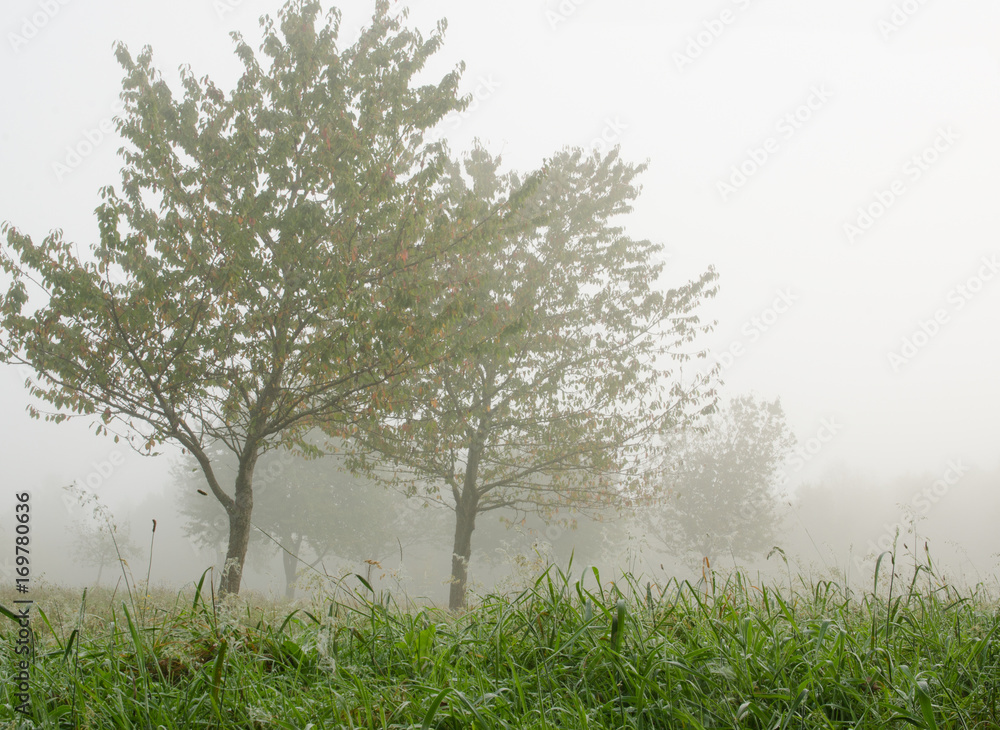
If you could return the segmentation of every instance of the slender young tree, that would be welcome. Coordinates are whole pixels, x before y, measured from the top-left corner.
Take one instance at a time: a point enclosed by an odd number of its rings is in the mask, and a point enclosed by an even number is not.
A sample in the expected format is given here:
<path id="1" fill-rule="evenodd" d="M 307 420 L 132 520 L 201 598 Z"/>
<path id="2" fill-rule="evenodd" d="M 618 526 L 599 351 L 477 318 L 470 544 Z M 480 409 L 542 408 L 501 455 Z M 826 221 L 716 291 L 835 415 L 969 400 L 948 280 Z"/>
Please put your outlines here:
<path id="1" fill-rule="evenodd" d="M 149 47 L 134 58 L 122 44 L 115 52 L 125 72 L 119 130 L 124 139 L 121 190 L 105 187 L 97 213 L 99 240 L 87 258 L 57 230 L 39 244 L 7 222 L 0 264 L 13 281 L 0 303 L 0 360 L 33 366 L 39 376 L 29 391 L 53 408 L 43 415 L 57 422 L 71 416 L 98 417 L 96 431 L 125 436 L 134 447 L 152 454 L 159 443 L 174 441 L 193 455 L 228 519 L 227 561 L 219 591 L 238 593 L 250 533 L 254 471 L 259 455 L 276 446 L 296 444 L 316 421 L 332 427 L 386 407 L 389 382 L 440 357 L 453 311 L 443 304 L 429 267 L 439 276 L 479 221 L 451 218 L 440 209 L 436 185 L 445 164 L 443 145 L 424 143 L 424 132 L 468 101 L 455 96 L 461 67 L 434 85 L 415 85 L 415 77 L 441 44 L 444 21 L 427 40 L 388 14 L 388 2 L 379 2 L 371 24 L 351 47 L 338 49 L 339 12 L 332 10 L 321 24 L 319 1 L 293 0 L 278 13 L 277 23 L 265 16 L 259 56 L 237 33 L 232 37 L 244 72 L 230 94 L 182 67 L 180 99 L 153 66 Z M 223 490 L 207 447 L 222 442 L 239 462 L 232 487 Z M 29 283 L 43 300 L 29 305 Z"/>
<path id="2" fill-rule="evenodd" d="M 85 514 L 77 518 L 70 529 L 72 540 L 70 548 L 77 563 L 98 568 L 95 585 L 100 587 L 104 567 L 128 560 L 141 554 L 139 546 L 132 540 L 130 523 L 119 525 L 113 520 L 109 511 L 93 494 L 68 486 Z"/>
<path id="3" fill-rule="evenodd" d="M 711 564 L 720 553 L 746 558 L 756 556 L 771 546 L 781 520 L 779 512 L 781 467 L 796 439 L 788 429 L 779 399 L 768 401 L 747 395 L 735 398 L 708 419 L 702 427 L 676 434 L 668 443 L 673 466 L 660 485 L 663 490 L 658 508 L 644 510 L 642 522 L 664 547 L 673 552 L 693 554 L 698 563 L 707 558 Z"/>
<path id="4" fill-rule="evenodd" d="M 372 473 L 402 484 L 416 478 L 429 482 L 455 513 L 449 604 L 453 610 L 464 606 L 476 517 L 494 510 L 533 510 L 550 516 L 562 507 L 600 507 L 616 499 L 622 487 L 643 477 L 646 449 L 657 432 L 672 428 L 711 404 L 712 394 L 701 382 L 687 392 L 677 382 L 671 364 L 689 358 L 683 347 L 704 330 L 693 310 L 715 291 L 713 270 L 679 288 L 660 287 L 659 245 L 630 238 L 612 220 L 629 211 L 639 192 L 633 181 L 645 167 L 620 161 L 617 150 L 603 156 L 570 149 L 553 157 L 544 170 L 526 180 L 499 171 L 500 161 L 479 147 L 448 173 L 452 203 L 467 208 L 508 205 L 507 227 L 475 235 L 479 256 L 467 259 L 466 318 L 461 324 L 465 345 L 427 371 L 401 379 L 406 385 L 395 392 L 391 416 L 359 429 L 357 437 L 377 460 L 367 460 Z M 386 457 L 397 467 L 394 473 L 376 461 Z"/>

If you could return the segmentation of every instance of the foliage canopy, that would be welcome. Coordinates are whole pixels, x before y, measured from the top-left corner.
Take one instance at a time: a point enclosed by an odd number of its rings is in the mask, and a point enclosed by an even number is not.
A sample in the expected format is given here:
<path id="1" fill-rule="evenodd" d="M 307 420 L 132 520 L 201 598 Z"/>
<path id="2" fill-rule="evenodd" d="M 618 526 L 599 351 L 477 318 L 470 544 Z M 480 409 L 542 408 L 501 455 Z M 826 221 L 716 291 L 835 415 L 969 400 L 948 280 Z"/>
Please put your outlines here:
<path id="1" fill-rule="evenodd" d="M 126 437 L 134 447 L 151 452 L 158 443 L 173 440 L 196 457 L 211 491 L 227 512 L 230 530 L 227 568 L 220 589 L 238 592 L 250 526 L 253 472 L 258 455 L 279 445 L 306 447 L 301 437 L 317 421 L 346 423 L 385 406 L 389 382 L 438 358 L 446 344 L 443 331 L 460 306 L 433 296 L 428 267 L 444 275 L 471 230 L 485 221 L 456 218 L 439 205 L 437 185 L 445 161 L 443 145 L 424 143 L 425 132 L 466 102 L 456 95 L 460 66 L 435 85 L 415 85 L 414 78 L 441 44 L 444 22 L 427 40 L 389 15 L 387 2 L 379 2 L 371 24 L 352 47 L 338 49 L 339 12 L 332 10 L 320 24 L 320 2 L 296 0 L 284 6 L 276 21 L 262 17 L 263 37 L 259 55 L 237 33 L 232 37 L 244 72 L 230 94 L 182 67 L 179 99 L 153 65 L 148 46 L 135 59 L 122 44 L 115 52 L 125 72 L 119 130 L 124 139 L 121 190 L 105 186 L 97 215 L 100 238 L 86 258 L 57 230 L 39 244 L 7 222 L 0 264 L 13 283 L 0 302 L 0 359 L 30 365 L 40 374 L 29 390 L 55 409 L 46 416 L 58 422 L 73 414 L 101 418 L 96 430 Z M 206 447 L 221 442 L 239 462 L 233 490 L 223 490 Z M 37 308 L 28 305 L 30 282 L 45 299 Z"/>

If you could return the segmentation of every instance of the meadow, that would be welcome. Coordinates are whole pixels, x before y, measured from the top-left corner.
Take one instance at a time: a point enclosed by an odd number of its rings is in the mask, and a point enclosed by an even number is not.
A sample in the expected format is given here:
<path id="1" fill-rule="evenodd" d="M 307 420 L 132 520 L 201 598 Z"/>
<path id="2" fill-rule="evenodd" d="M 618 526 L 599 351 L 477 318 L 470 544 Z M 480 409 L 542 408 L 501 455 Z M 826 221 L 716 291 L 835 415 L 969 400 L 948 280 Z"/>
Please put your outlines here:
<path id="1" fill-rule="evenodd" d="M 660 585 L 630 575 L 613 583 L 591 568 L 578 575 L 552 565 L 521 592 L 480 596 L 466 611 L 453 613 L 373 590 L 361 576 L 350 576 L 296 607 L 248 597 L 218 601 L 206 576 L 185 592 L 144 594 L 139 585 L 87 592 L 54 587 L 33 589 L 34 662 L 31 668 L 29 717 L 15 712 L 15 652 L 18 623 L 0 615 L 0 726 L 14 728 L 758 728 L 1000 728 L 1000 639 L 997 600 L 983 588 L 961 590 L 943 583 L 924 565 L 903 577 L 886 553 L 867 591 L 831 581 L 808 582 L 791 574 L 782 584 L 763 585 L 741 572 L 724 575 L 708 572 L 697 582 L 672 580 Z M 9 612 L 17 595 L 5 588 L 0 602 Z"/>

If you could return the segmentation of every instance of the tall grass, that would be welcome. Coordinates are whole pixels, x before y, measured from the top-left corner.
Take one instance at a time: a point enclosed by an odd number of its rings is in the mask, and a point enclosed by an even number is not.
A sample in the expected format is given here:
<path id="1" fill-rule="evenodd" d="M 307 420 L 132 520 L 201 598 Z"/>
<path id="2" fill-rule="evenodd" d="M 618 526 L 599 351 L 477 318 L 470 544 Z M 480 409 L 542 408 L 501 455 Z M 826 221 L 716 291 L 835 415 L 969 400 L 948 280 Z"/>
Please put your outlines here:
<path id="1" fill-rule="evenodd" d="M 831 581 L 775 587 L 754 583 L 744 573 L 707 574 L 699 583 L 674 580 L 658 584 L 627 575 L 617 583 L 605 582 L 595 568 L 579 576 L 552 566 L 519 594 L 486 596 L 469 611 L 456 615 L 431 607 L 401 609 L 390 594 L 375 594 L 364 580 L 282 616 L 276 607 L 213 600 L 204 576 L 194 591 L 171 598 L 155 594 L 142 622 L 127 603 L 89 593 L 69 610 L 66 590 L 38 598 L 37 653 L 31 685 L 34 727 L 138 728 L 471 728 L 1000 728 L 1000 639 L 995 599 L 976 589 L 964 592 L 935 581 L 928 565 L 900 584 L 890 555 L 885 557 L 870 591 L 858 595 Z M 11 672 L 14 624 L 3 618 L 1 646 L 3 672 Z M 0 718 L 17 728 L 8 689 L 0 695 Z M 880 578 L 890 577 L 890 591 L 874 590 Z"/>

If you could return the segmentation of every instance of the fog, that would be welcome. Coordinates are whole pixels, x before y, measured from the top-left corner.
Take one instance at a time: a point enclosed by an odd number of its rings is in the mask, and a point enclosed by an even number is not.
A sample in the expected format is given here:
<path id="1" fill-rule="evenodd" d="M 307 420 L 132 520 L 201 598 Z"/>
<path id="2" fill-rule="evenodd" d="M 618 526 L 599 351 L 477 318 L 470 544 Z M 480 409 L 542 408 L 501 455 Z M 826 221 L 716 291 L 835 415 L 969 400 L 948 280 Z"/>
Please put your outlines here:
<path id="1" fill-rule="evenodd" d="M 715 4 L 544 0 L 486 4 L 441 0 L 412 0 L 406 23 L 429 35 L 440 18 L 448 18 L 444 44 L 424 73 L 436 79 L 464 60 L 461 91 L 474 97 L 467 111 L 447 117 L 441 131 L 457 155 L 479 142 L 509 169 L 529 172 L 566 145 L 605 152 L 617 144 L 625 161 L 648 163 L 635 209 L 623 223 L 632 237 L 666 243 L 666 285 L 679 286 L 714 265 L 720 293 L 698 310 L 716 328 L 696 343 L 719 368 L 721 404 L 745 394 L 780 403 L 796 442 L 783 456 L 769 543 L 784 553 L 716 553 L 711 567 L 769 571 L 810 576 L 866 580 L 876 556 L 897 540 L 899 552 L 923 560 L 925 543 L 940 575 L 956 582 L 996 584 L 1000 548 L 994 523 L 1000 508 L 1000 218 L 997 214 L 1000 106 L 1000 6 L 983 0 L 954 5 L 913 0 L 853 0 L 821 5 L 779 0 L 726 0 Z M 259 0 L 184 0 L 158 6 L 120 1 L 10 0 L 1 12 L 0 217 L 39 240 L 58 227 L 83 250 L 97 240 L 98 188 L 120 184 L 117 134 L 112 129 L 122 75 L 111 45 L 122 39 L 135 56 L 146 43 L 175 93 L 182 63 L 228 92 L 241 72 L 229 34 L 237 30 L 256 49 L 259 15 L 277 13 L 281 3 Z M 0 540 L 9 545 L 15 492 L 32 491 L 34 573 L 55 584 L 94 585 L 101 567 L 79 550 L 81 524 L 103 529 L 108 515 L 136 546 L 127 566 L 136 579 L 173 587 L 191 583 L 225 555 L 191 537 L 181 507 L 180 448 L 166 447 L 150 458 L 95 434 L 88 420 L 54 424 L 29 418 L 25 371 L 2 364 L 0 438 L 4 464 Z M 547 563 L 599 566 L 604 577 L 630 568 L 653 578 L 702 575 L 701 557 L 662 543 L 664 528 L 637 509 L 545 521 L 535 515 L 488 513 L 477 522 L 469 581 L 473 592 L 516 586 Z M 302 591 L 343 574 L 359 573 L 378 587 L 441 603 L 447 598 L 454 514 L 366 483 L 384 502 L 385 541 L 367 555 L 329 552 L 313 567 L 300 567 Z M 264 545 L 248 563 L 246 588 L 281 595 L 285 586 L 280 550 Z M 370 2 L 345 2 L 341 37 L 350 41 L 371 16 Z M 116 560 L 104 566 L 100 581 L 109 586 L 123 574 Z M 0 547 L 0 579 L 11 580 L 13 554 Z"/>

